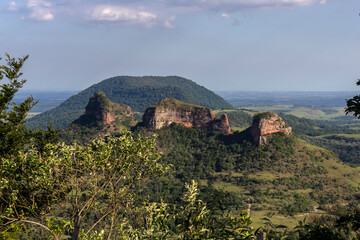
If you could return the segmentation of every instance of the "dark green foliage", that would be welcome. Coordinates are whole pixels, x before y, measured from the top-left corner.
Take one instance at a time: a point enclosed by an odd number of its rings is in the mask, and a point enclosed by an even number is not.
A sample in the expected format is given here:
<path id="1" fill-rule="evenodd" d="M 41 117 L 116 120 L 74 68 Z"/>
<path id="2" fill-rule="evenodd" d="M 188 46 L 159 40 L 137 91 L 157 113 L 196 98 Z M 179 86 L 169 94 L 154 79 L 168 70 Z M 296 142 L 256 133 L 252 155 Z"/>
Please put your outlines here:
<path id="1" fill-rule="evenodd" d="M 89 102 L 86 107 L 86 110 L 91 111 L 99 111 L 99 109 L 108 109 L 110 106 L 110 101 L 106 95 L 103 92 L 99 91 L 95 93 L 93 97 L 90 98 Z"/>
<path id="2" fill-rule="evenodd" d="M 199 108 L 201 109 L 205 109 L 206 107 L 201 106 L 193 104 L 186 103 L 178 100 L 174 98 L 167 98 L 163 99 L 154 105 L 153 106 L 153 107 L 157 107 L 161 109 L 176 109 L 180 107 L 180 108 L 185 110 L 188 111 L 192 111 Z"/>
<path id="3" fill-rule="evenodd" d="M 232 128 L 236 127 L 237 128 L 249 128 L 247 127 L 251 126 L 253 117 L 243 111 L 239 110 L 232 110 L 228 111 L 224 110 L 225 111 L 219 111 L 216 115 L 216 117 L 220 118 L 223 113 L 226 113 L 228 117 L 229 123 L 231 127 Z"/>
<path id="4" fill-rule="evenodd" d="M 286 122 L 290 126 L 291 126 L 294 134 L 310 143 L 323 148 L 330 150 L 335 153 L 337 157 L 343 161 L 350 164 L 359 165 L 360 161 L 358 156 L 360 151 L 360 139 L 337 135 L 335 134 L 359 134 L 360 131 L 358 130 L 351 129 L 336 125 L 332 125 L 328 122 L 320 122 L 304 118 L 299 118 L 295 116 L 283 114 L 279 114 Z"/>
<path id="5" fill-rule="evenodd" d="M 124 132 L 115 137 L 99 138 L 84 147 L 80 145 L 48 144 L 56 141 L 56 134 L 49 125 L 47 131 L 31 132 L 23 125 L 26 114 L 34 103 L 31 97 L 20 105 L 12 104 L 12 110 L 8 107 L 13 96 L 25 81 L 18 81 L 19 70 L 26 58 L 15 60 L 8 57 L 8 66 L 1 66 L 0 78 L 7 77 L 11 83 L 2 85 L 0 100 L 2 109 L 0 134 L 9 138 L 0 139 L 11 152 L 3 151 L 0 157 L 0 235 L 4 238 L 62 239 L 67 237 L 100 239 L 104 237 L 111 239 L 120 236 L 131 239 L 255 239 L 256 234 L 250 226 L 251 221 L 245 212 L 241 211 L 238 219 L 223 213 L 236 212 L 251 200 L 254 210 L 267 208 L 289 214 L 312 211 L 314 204 L 335 205 L 339 202 L 357 202 L 358 190 L 338 178 L 327 177 L 328 172 L 321 163 L 332 156 L 325 151 L 303 147 L 295 137 L 277 133 L 268 137 L 269 144 L 256 147 L 246 130 L 227 136 L 201 128 L 187 128 L 173 124 L 160 130 L 148 130 L 138 127 L 137 132 L 147 135 L 159 134 L 157 147 L 154 137 L 149 138 Z M 299 225 L 298 230 L 292 236 L 275 230 L 281 226 L 273 226 L 268 232 L 268 238 L 277 239 L 284 237 L 299 239 L 348 239 L 359 236 L 359 210 L 354 210 L 336 216 L 326 215 L 327 219 Z M 243 193 L 227 192 L 214 184 L 229 184 L 243 190 Z M 169 162 L 174 169 L 159 179 L 146 183 L 147 178 L 164 173 Z M 197 197 L 199 192 L 195 181 L 187 185 L 183 199 L 183 183 L 193 179 L 201 181 L 200 201 Z M 26 236 L 26 225 L 36 225 Z M 39 228 L 48 231 L 43 235 Z M 96 127 L 88 131 L 97 132 Z M 159 151 L 164 152 L 161 160 Z M 105 100 L 99 104 L 108 105 Z M 21 230 L 25 235 L 20 236 Z"/>
<path id="6" fill-rule="evenodd" d="M 132 127 L 136 125 L 136 121 L 132 114 L 130 107 L 124 104 L 116 103 L 112 102 L 105 94 L 99 91 L 94 96 L 90 98 L 88 105 L 86 107 L 86 113 L 82 115 L 71 123 L 70 126 L 60 131 L 59 135 L 64 142 L 70 144 L 77 140 L 78 143 L 84 144 L 89 141 L 100 135 L 105 135 L 110 133 L 119 132 L 123 129 L 129 130 Z M 109 119 L 113 121 L 109 123 Z"/>
<path id="7" fill-rule="evenodd" d="M 219 189 L 217 189 L 210 185 L 211 186 L 201 187 L 200 190 L 199 198 L 206 202 L 209 209 L 214 212 L 218 211 L 223 212 L 228 212 L 231 210 L 240 211 L 244 209 L 246 209 L 246 201 L 245 197 L 241 198 L 234 193 L 226 191 Z"/>
<path id="8" fill-rule="evenodd" d="M 70 123 L 81 115 L 89 99 L 98 91 L 102 91 L 108 96 L 111 101 L 118 103 L 123 103 L 128 105 L 136 112 L 144 112 L 146 108 L 158 102 L 164 98 L 175 98 L 181 101 L 208 107 L 213 109 L 226 108 L 232 108 L 232 106 L 220 97 L 211 91 L 187 79 L 175 76 L 161 77 L 154 77 L 150 76 L 140 77 L 121 76 L 107 79 L 86 89 L 79 93 L 71 97 L 57 107 L 34 117 L 28 121 L 27 126 L 36 127 L 39 125 L 43 128 L 52 120 L 55 128 L 66 128 Z"/>
<path id="9" fill-rule="evenodd" d="M 269 144 L 262 146 L 256 146 L 253 142 L 247 131 L 239 132 L 227 136 L 201 128 L 188 128 L 173 124 L 158 130 L 150 131 L 141 127 L 136 130 L 144 134 L 158 133 L 158 148 L 164 153 L 161 162 L 173 164 L 173 169 L 163 178 L 154 182 L 144 194 L 154 201 L 158 201 L 162 199 L 167 202 L 177 203 L 182 184 L 192 179 L 205 182 L 200 189 L 205 193 L 199 196 L 213 209 L 221 207 L 215 202 L 223 202 L 227 211 L 246 207 L 246 201 L 249 197 L 254 200 L 254 208 L 261 209 L 270 205 L 270 209 L 289 214 L 296 214 L 303 212 L 312 211 L 315 204 L 328 204 L 347 199 L 351 200 L 352 191 L 356 191 L 344 182 L 336 180 L 327 176 L 328 171 L 322 165 L 324 161 L 333 157 L 327 151 L 313 151 L 306 148 L 293 136 L 289 136 L 279 133 L 268 136 Z M 244 189 L 246 194 L 226 195 L 225 191 L 219 191 L 213 186 L 226 184 Z M 289 191 L 300 191 L 312 189 L 313 193 L 300 193 L 296 195 Z M 254 178 L 258 173 L 265 174 L 264 178 Z M 275 176 L 267 179 L 266 174 Z"/>
<path id="10" fill-rule="evenodd" d="M 0 91 L 0 157 L 12 157 L 17 155 L 18 151 L 25 149 L 32 143 L 35 141 L 35 147 L 43 148 L 45 144 L 50 142 L 53 143 L 57 141 L 56 135 L 57 131 L 54 131 L 51 127 L 51 125 L 47 125 L 47 130 L 43 132 L 39 129 L 38 131 L 31 131 L 24 125 L 27 114 L 36 103 L 31 96 L 21 103 L 17 104 L 13 101 L 15 94 L 22 88 L 26 81 L 18 79 L 24 74 L 20 71 L 24 63 L 28 58 L 28 56 L 16 59 L 10 57 L 6 52 L 6 65 L 0 65 L 0 80 L 4 81 L 4 76 L 8 81 L 0 85 L 1 90 Z"/>
<path id="11" fill-rule="evenodd" d="M 22 86 L 27 81 L 18 79 L 23 75 L 20 70 L 28 56 L 18 59 L 12 58 L 6 53 L 6 65 L 0 65 L 0 81 L 5 77 L 9 80 L 1 85 L 0 100 L 0 157 L 10 156 L 16 153 L 31 141 L 32 134 L 24 125 L 26 114 L 37 102 L 34 102 L 32 97 L 28 97 L 25 101 L 17 105 L 13 102 L 12 102 L 15 95 Z"/>
<path id="12" fill-rule="evenodd" d="M 277 114 L 290 126 L 292 127 L 292 133 L 296 135 L 304 135 L 302 134 L 309 135 L 313 135 L 322 134 L 317 132 L 320 128 L 321 129 L 325 128 L 325 126 L 313 120 L 312 120 L 305 118 L 300 118 L 293 115 L 289 115 L 281 113 Z"/>
<path id="13" fill-rule="evenodd" d="M 360 153 L 360 138 L 354 138 L 336 135 L 328 135 L 330 136 L 316 137 L 305 137 L 303 138 L 312 144 L 328 149 L 332 151 L 343 161 L 349 164 L 356 166 L 360 165 L 359 153 Z"/>
<path id="14" fill-rule="evenodd" d="M 292 132 L 297 136 L 301 137 L 302 135 L 313 136 L 319 136 L 331 134 L 349 134 L 360 133 L 360 131 L 341 126 L 342 122 L 339 124 L 334 124 L 328 121 L 317 121 L 305 118 L 301 118 L 291 115 L 284 114 L 282 113 L 277 114 L 290 126 L 292 127 Z"/>
<path id="15" fill-rule="evenodd" d="M 258 120 L 263 119 L 267 119 L 275 115 L 274 114 L 273 112 L 261 112 L 263 113 L 259 113 L 254 116 L 254 119 Z"/>
<path id="16" fill-rule="evenodd" d="M 57 143 L 59 139 L 58 136 L 58 132 L 60 131 L 52 129 L 52 124 L 49 124 L 49 125 L 45 131 L 44 131 L 39 128 L 38 129 L 36 132 L 33 132 L 33 146 L 41 152 L 45 152 L 47 151 L 46 146 L 47 144 L 52 143 Z"/>
<path id="17" fill-rule="evenodd" d="M 290 203 L 286 206 L 284 208 L 282 211 L 283 214 L 290 215 L 292 216 L 297 213 L 302 212 L 308 212 L 313 210 L 313 204 L 311 200 L 307 198 L 304 197 L 304 196 L 297 193 L 295 194 L 294 195 L 294 201 Z"/>
<path id="18" fill-rule="evenodd" d="M 47 157 L 51 150 L 47 145 L 58 141 L 55 131 L 49 125 L 46 131 L 39 130 L 35 131 L 30 130 L 24 125 L 27 114 L 36 103 L 32 97 L 28 97 L 24 102 L 16 105 L 13 101 L 14 95 L 21 89 L 26 81 L 18 79 L 23 75 L 20 71 L 28 56 L 16 59 L 10 57 L 6 52 L 6 65 L 0 65 L 0 80 L 4 80 L 4 76 L 8 81 L 0 86 L 0 195 L 0 232 L 9 227 L 11 223 L 25 217 L 37 217 L 60 197 L 54 190 L 61 179 L 61 174 L 57 175 L 59 168 Z"/>
<path id="19" fill-rule="evenodd" d="M 360 95 L 356 95 L 351 99 L 347 100 L 347 107 L 345 111 L 347 115 L 348 114 L 352 113 L 352 114 L 360 119 Z M 357 83 L 358 86 L 360 86 L 360 78 Z"/>
<path id="20" fill-rule="evenodd" d="M 356 239 L 360 239 L 360 210 L 357 208 L 350 208 L 346 209 L 340 208 L 328 215 L 324 215 L 313 219 L 310 221 L 306 222 L 306 218 L 304 221 L 300 221 L 294 232 L 289 236 L 291 239 L 310 240 L 316 239 L 325 240 L 341 240 Z"/>
<path id="21" fill-rule="evenodd" d="M 69 128 L 63 129 L 59 131 L 58 135 L 62 142 L 64 142 L 67 144 L 71 144 L 75 142 L 76 142 L 83 145 L 89 142 L 95 138 L 97 136 L 101 134 L 106 134 L 106 132 L 102 132 L 103 129 L 104 131 L 104 124 L 102 124 L 102 122 L 95 120 L 97 119 L 92 119 L 95 121 L 91 121 L 90 120 L 89 125 L 84 125 L 72 124 Z M 85 119 L 89 120 L 88 118 Z"/>
<path id="22" fill-rule="evenodd" d="M 105 127 L 105 125 L 98 119 L 93 115 L 87 115 L 83 114 L 77 119 L 73 121 L 69 128 L 77 128 L 79 127 L 94 128 L 98 131 Z M 85 129 L 81 130 L 86 132 L 86 130 Z M 64 132 L 64 130 L 66 131 L 68 129 L 63 129 Z"/>

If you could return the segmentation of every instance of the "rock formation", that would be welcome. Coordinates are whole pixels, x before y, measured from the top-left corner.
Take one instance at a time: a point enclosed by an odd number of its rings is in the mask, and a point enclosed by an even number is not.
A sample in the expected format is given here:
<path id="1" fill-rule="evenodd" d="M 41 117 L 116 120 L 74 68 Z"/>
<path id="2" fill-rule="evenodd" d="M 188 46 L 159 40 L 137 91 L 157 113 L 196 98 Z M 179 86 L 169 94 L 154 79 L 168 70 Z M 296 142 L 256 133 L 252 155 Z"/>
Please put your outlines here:
<path id="1" fill-rule="evenodd" d="M 292 130 L 291 127 L 287 127 L 285 122 L 276 113 L 270 112 L 263 112 L 265 113 L 260 113 L 254 116 L 252 125 L 250 128 L 250 132 L 256 144 L 261 145 L 266 144 L 267 140 L 266 135 L 273 134 L 271 133 L 281 132 L 287 135 L 290 135 Z"/>
<path id="2" fill-rule="evenodd" d="M 221 115 L 220 119 L 216 119 L 209 123 L 209 129 L 217 131 L 221 131 L 223 134 L 227 135 L 232 133 L 231 130 L 228 119 L 227 114 L 225 114 L 225 113 Z"/>
<path id="3" fill-rule="evenodd" d="M 105 125 L 118 126 L 122 125 L 123 126 L 128 127 L 135 124 L 136 122 L 130 107 L 128 105 L 117 103 L 112 102 L 104 93 L 99 91 L 94 96 L 90 98 L 88 105 L 85 108 L 85 114 L 73 122 L 73 124 L 84 125 L 90 126 L 96 124 L 101 123 Z"/>
<path id="4" fill-rule="evenodd" d="M 192 104 L 185 103 L 172 98 L 165 98 L 158 103 L 151 107 L 147 108 L 143 116 L 143 125 L 148 128 L 159 129 L 170 124 L 174 123 L 182 125 L 186 127 L 205 127 L 214 130 L 220 131 L 226 134 L 230 134 L 231 131 L 226 113 L 225 115 L 224 113 L 220 119 L 215 119 L 215 115 L 210 109 L 205 107 Z"/>

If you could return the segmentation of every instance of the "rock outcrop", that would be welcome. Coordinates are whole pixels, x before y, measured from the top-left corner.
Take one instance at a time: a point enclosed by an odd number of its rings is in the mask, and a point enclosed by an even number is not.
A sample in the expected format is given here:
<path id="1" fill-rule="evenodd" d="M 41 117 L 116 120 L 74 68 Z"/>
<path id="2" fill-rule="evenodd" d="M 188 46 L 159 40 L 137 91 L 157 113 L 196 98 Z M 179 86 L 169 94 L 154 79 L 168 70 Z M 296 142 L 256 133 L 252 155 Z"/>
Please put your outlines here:
<path id="1" fill-rule="evenodd" d="M 104 125 L 113 126 L 123 126 L 127 127 L 137 124 L 130 107 L 128 105 L 117 103 L 112 102 L 104 93 L 99 91 L 94 96 L 90 98 L 88 105 L 85 108 L 85 114 L 73 122 L 73 124 L 92 126 L 101 123 Z"/>
<path id="2" fill-rule="evenodd" d="M 215 115 L 210 109 L 205 107 L 192 104 L 185 103 L 172 98 L 165 98 L 158 103 L 151 107 L 147 108 L 143 116 L 143 125 L 148 128 L 159 129 L 170 124 L 174 123 L 182 125 L 186 127 L 205 127 L 214 130 L 220 131 L 226 134 L 230 134 L 231 131 L 227 117 L 225 113 L 220 119 L 215 119 Z"/>
<path id="3" fill-rule="evenodd" d="M 228 119 L 227 114 L 225 114 L 225 113 L 221 115 L 220 119 L 214 119 L 209 125 L 209 129 L 217 131 L 221 131 L 223 134 L 227 135 L 232 133 L 231 130 Z"/>
<path id="4" fill-rule="evenodd" d="M 256 144 L 261 145 L 266 144 L 267 140 L 266 135 L 273 134 L 271 133 L 281 132 L 287 135 L 291 135 L 292 128 L 287 126 L 285 122 L 276 113 L 270 112 L 263 112 L 265 113 L 260 113 L 254 116 L 252 125 L 250 128 L 250 132 Z"/>

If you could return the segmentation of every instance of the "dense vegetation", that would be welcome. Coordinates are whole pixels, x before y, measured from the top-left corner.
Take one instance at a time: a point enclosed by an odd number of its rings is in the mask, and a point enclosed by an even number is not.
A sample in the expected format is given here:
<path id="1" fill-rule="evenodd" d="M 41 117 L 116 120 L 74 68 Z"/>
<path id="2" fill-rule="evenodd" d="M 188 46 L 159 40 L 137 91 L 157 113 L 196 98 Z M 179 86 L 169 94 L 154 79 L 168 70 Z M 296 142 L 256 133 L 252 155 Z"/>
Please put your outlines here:
<path id="1" fill-rule="evenodd" d="M 174 98 L 166 98 L 159 101 L 159 102 L 153 105 L 153 107 L 156 107 L 160 109 L 176 109 L 180 107 L 180 108 L 186 110 L 184 111 L 189 111 L 191 112 L 198 108 L 203 109 L 205 109 L 205 107 L 203 106 L 193 104 L 185 103 Z"/>
<path id="2" fill-rule="evenodd" d="M 185 128 L 174 124 L 157 131 L 159 149 L 164 152 L 162 159 L 163 163 L 171 163 L 174 167 L 174 176 L 153 185 L 155 189 L 150 189 L 157 197 L 173 201 L 172 196 L 165 193 L 177 191 L 178 181 L 187 182 L 193 179 L 200 181 L 205 180 L 203 186 L 209 190 L 216 187 L 234 186 L 243 194 L 236 194 L 235 199 L 243 208 L 246 204 L 246 199 L 251 198 L 255 209 L 264 209 L 278 211 L 288 214 L 313 210 L 314 206 L 320 206 L 326 208 L 338 201 L 353 201 L 353 188 L 339 175 L 333 173 L 334 169 L 351 175 L 355 173 L 352 169 L 337 162 L 330 152 L 319 149 L 313 149 L 307 146 L 294 137 L 284 135 L 280 133 L 273 135 L 268 145 L 258 147 L 253 144 L 246 131 L 226 136 L 199 128 Z M 158 189 L 162 189 L 164 195 L 162 196 Z M 138 129 L 144 134 L 148 131 Z M 231 205 L 225 208 L 230 209 Z"/>
<path id="3" fill-rule="evenodd" d="M 339 117 L 331 121 L 330 120 L 324 121 L 314 120 L 298 117 L 283 113 L 278 113 L 279 116 L 285 121 L 287 125 L 292 127 L 292 133 L 296 136 L 312 144 L 329 150 L 335 153 L 338 158 L 344 162 L 351 164 L 358 167 L 360 164 L 359 154 L 360 150 L 360 130 L 357 128 L 360 122 L 352 117 L 348 116 Z M 250 126 L 252 121 L 252 117 L 248 112 L 241 110 L 222 110 L 217 113 L 218 116 L 224 112 L 228 115 L 230 126 L 235 130 L 242 130 Z"/>
<path id="4" fill-rule="evenodd" d="M 251 116 L 243 111 L 239 110 L 223 110 L 221 111 L 217 111 L 216 115 L 218 118 L 224 113 L 226 113 L 228 117 L 229 123 L 232 129 L 235 130 L 239 130 L 247 128 L 252 124 L 252 116 Z"/>
<path id="5" fill-rule="evenodd" d="M 84 144 L 75 143 L 68 145 L 57 141 L 55 131 L 48 127 L 47 131 L 32 131 L 24 126 L 26 114 L 35 103 L 30 97 L 18 106 L 10 101 L 26 81 L 17 79 L 21 76 L 20 70 L 27 57 L 14 59 L 7 55 L 7 65 L 0 65 L 0 80 L 6 77 L 8 82 L 1 85 L 0 98 L 0 139 L 2 148 L 0 152 L 0 239 L 188 239 L 254 239 L 258 237 L 269 239 L 342 239 L 359 238 L 360 231 L 358 203 L 359 172 L 335 160 L 330 152 L 303 143 L 295 137 L 279 133 L 269 136 L 269 144 L 255 147 L 246 130 L 227 136 L 202 128 L 187 128 L 173 124 L 157 131 L 136 127 L 133 133 L 127 131 L 117 132 L 115 136 L 98 137 Z M 251 226 L 251 218 L 242 210 L 247 206 L 249 211 L 265 209 L 287 215 L 320 210 L 324 211 L 324 217 L 309 222 L 301 221 L 295 229 L 289 232 L 283 231 L 284 226 L 273 224 L 269 213 L 264 226 L 255 231 Z M 342 205 L 347 205 L 347 209 L 336 209 Z"/>
<path id="6" fill-rule="evenodd" d="M 334 124 L 334 122 L 326 121 L 321 122 L 307 119 L 305 118 L 300 118 L 290 115 L 283 114 L 279 114 L 287 123 L 287 124 L 293 128 L 293 133 L 300 138 L 301 138 L 314 145 L 328 149 L 335 153 L 342 161 L 347 163 L 356 165 L 360 165 L 359 153 L 360 151 L 360 138 L 350 137 L 356 134 L 360 134 L 360 130 L 353 129 L 341 126 L 341 120 L 338 124 Z"/>
<path id="7" fill-rule="evenodd" d="M 352 98 L 348 100 L 347 99 L 347 103 L 346 114 L 352 114 L 360 119 L 360 95 L 357 95 Z M 357 82 L 357 85 L 360 86 L 360 78 Z"/>
<path id="8" fill-rule="evenodd" d="M 47 111 L 29 119 L 27 126 L 32 127 L 45 127 L 52 120 L 54 128 L 64 128 L 68 126 L 70 122 L 78 118 L 83 112 L 86 105 L 95 92 L 100 91 L 104 92 L 108 96 L 111 101 L 128 105 L 136 112 L 144 112 L 146 108 L 158 102 L 163 98 L 172 97 L 184 102 L 205 106 L 213 109 L 230 108 L 233 107 L 219 96 L 204 87 L 198 85 L 190 80 L 175 76 L 161 77 L 148 76 L 142 77 L 121 76 L 107 79 L 84 90 L 78 94 L 74 95 L 54 109 Z"/>

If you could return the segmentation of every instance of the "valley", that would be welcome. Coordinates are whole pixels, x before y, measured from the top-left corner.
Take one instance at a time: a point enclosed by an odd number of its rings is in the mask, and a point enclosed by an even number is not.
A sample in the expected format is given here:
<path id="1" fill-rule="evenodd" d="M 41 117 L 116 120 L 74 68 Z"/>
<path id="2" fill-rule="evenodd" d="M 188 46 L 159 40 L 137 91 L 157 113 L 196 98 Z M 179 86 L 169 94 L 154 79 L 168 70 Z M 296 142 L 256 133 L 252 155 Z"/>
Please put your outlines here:
<path id="1" fill-rule="evenodd" d="M 326 216 L 334 216 L 344 208 L 358 207 L 360 179 L 360 161 L 358 157 L 360 152 L 360 124 L 358 119 L 350 116 L 344 116 L 344 107 L 326 105 L 328 106 L 293 105 L 287 98 L 287 104 L 266 105 L 262 97 L 250 99 L 260 105 L 237 105 L 232 102 L 237 108 L 233 107 L 219 96 L 188 80 L 176 77 L 169 78 L 149 77 L 143 78 L 117 77 L 105 80 L 56 104 L 52 99 L 39 99 L 42 105 L 29 114 L 27 127 L 43 126 L 53 120 L 54 127 L 59 129 L 58 135 L 59 141 L 71 146 L 78 144 L 86 146 L 100 137 L 105 139 L 109 137 L 121 138 L 129 130 L 136 139 L 156 137 L 156 151 L 161 154 L 159 164 L 170 167 L 164 176 L 148 180 L 147 184 L 138 184 L 135 188 L 137 202 L 164 203 L 177 206 L 183 202 L 179 196 L 184 195 L 184 185 L 194 180 L 199 183 L 199 201 L 205 202 L 210 212 L 225 214 L 235 217 L 245 209 L 252 220 L 252 227 L 258 228 L 271 225 L 276 234 L 285 234 L 284 229 L 293 234 L 300 221 L 311 220 Z M 111 84 L 126 86 L 120 96 L 116 91 L 107 91 Z M 194 89 L 187 93 L 179 87 L 183 83 Z M 49 214 L 55 216 L 62 213 L 57 210 Z M 333 98 L 332 94 L 326 95 L 329 99 Z M 168 98 L 175 96 L 183 100 Z M 105 89 L 110 96 L 101 91 Z M 322 101 L 328 101 L 323 95 Z"/>
<path id="2" fill-rule="evenodd" d="M 143 118 L 144 123 L 139 124 L 132 131 L 146 136 L 157 135 L 158 150 L 164 153 L 160 162 L 173 165 L 173 169 L 167 176 L 157 180 L 144 189 L 143 194 L 150 196 L 151 201 L 163 201 L 176 204 L 178 201 L 176 196 L 181 195 L 182 183 L 195 179 L 199 182 L 203 200 L 214 210 L 220 208 L 232 214 L 239 210 L 248 209 L 249 204 L 254 226 L 260 227 L 264 224 L 262 219 L 270 215 L 274 223 L 286 225 L 291 230 L 304 218 L 326 214 L 342 205 L 356 204 L 357 198 L 354 194 L 360 184 L 360 169 L 350 167 L 337 159 L 339 158 L 357 166 L 358 143 L 353 145 L 353 149 L 349 152 L 349 146 L 333 140 L 337 147 L 335 154 L 330 151 L 335 149 L 329 143 L 325 144 L 324 138 L 335 136 L 352 139 L 352 135 L 358 135 L 357 131 L 339 123 L 336 117 L 341 116 L 340 107 L 326 112 L 321 107 L 312 107 L 278 106 L 242 107 L 241 109 L 215 110 L 214 114 L 219 118 L 225 114 L 234 133 L 227 136 L 199 126 L 209 126 L 199 122 L 195 124 L 190 116 L 186 111 L 206 116 L 213 114 L 205 113 L 200 106 L 186 104 L 175 100 L 163 100 L 147 109 Z M 258 147 L 249 136 L 249 128 L 253 123 L 253 117 L 260 112 L 270 111 L 279 113 L 285 121 L 284 125 L 291 126 L 294 136 L 287 136 L 281 133 L 272 134 L 269 142 Z M 60 137 L 70 143 L 73 135 L 80 136 L 85 131 L 72 127 L 60 133 Z M 296 112 L 300 113 L 314 111 L 312 119 L 290 114 Z M 349 161 L 340 149 L 346 149 L 349 154 L 353 154 L 355 160 Z M 330 115 L 326 121 L 321 120 L 322 115 Z M 311 145 L 309 143 L 328 148 L 328 150 Z M 351 118 L 350 122 L 357 124 L 357 120 Z M 88 137 L 84 137 L 80 142 L 85 142 Z M 177 124 L 163 125 L 168 122 Z M 160 110 L 149 110 L 156 107 Z M 341 133 L 346 129 L 347 134 Z M 213 194 L 218 197 L 215 201 Z"/>

